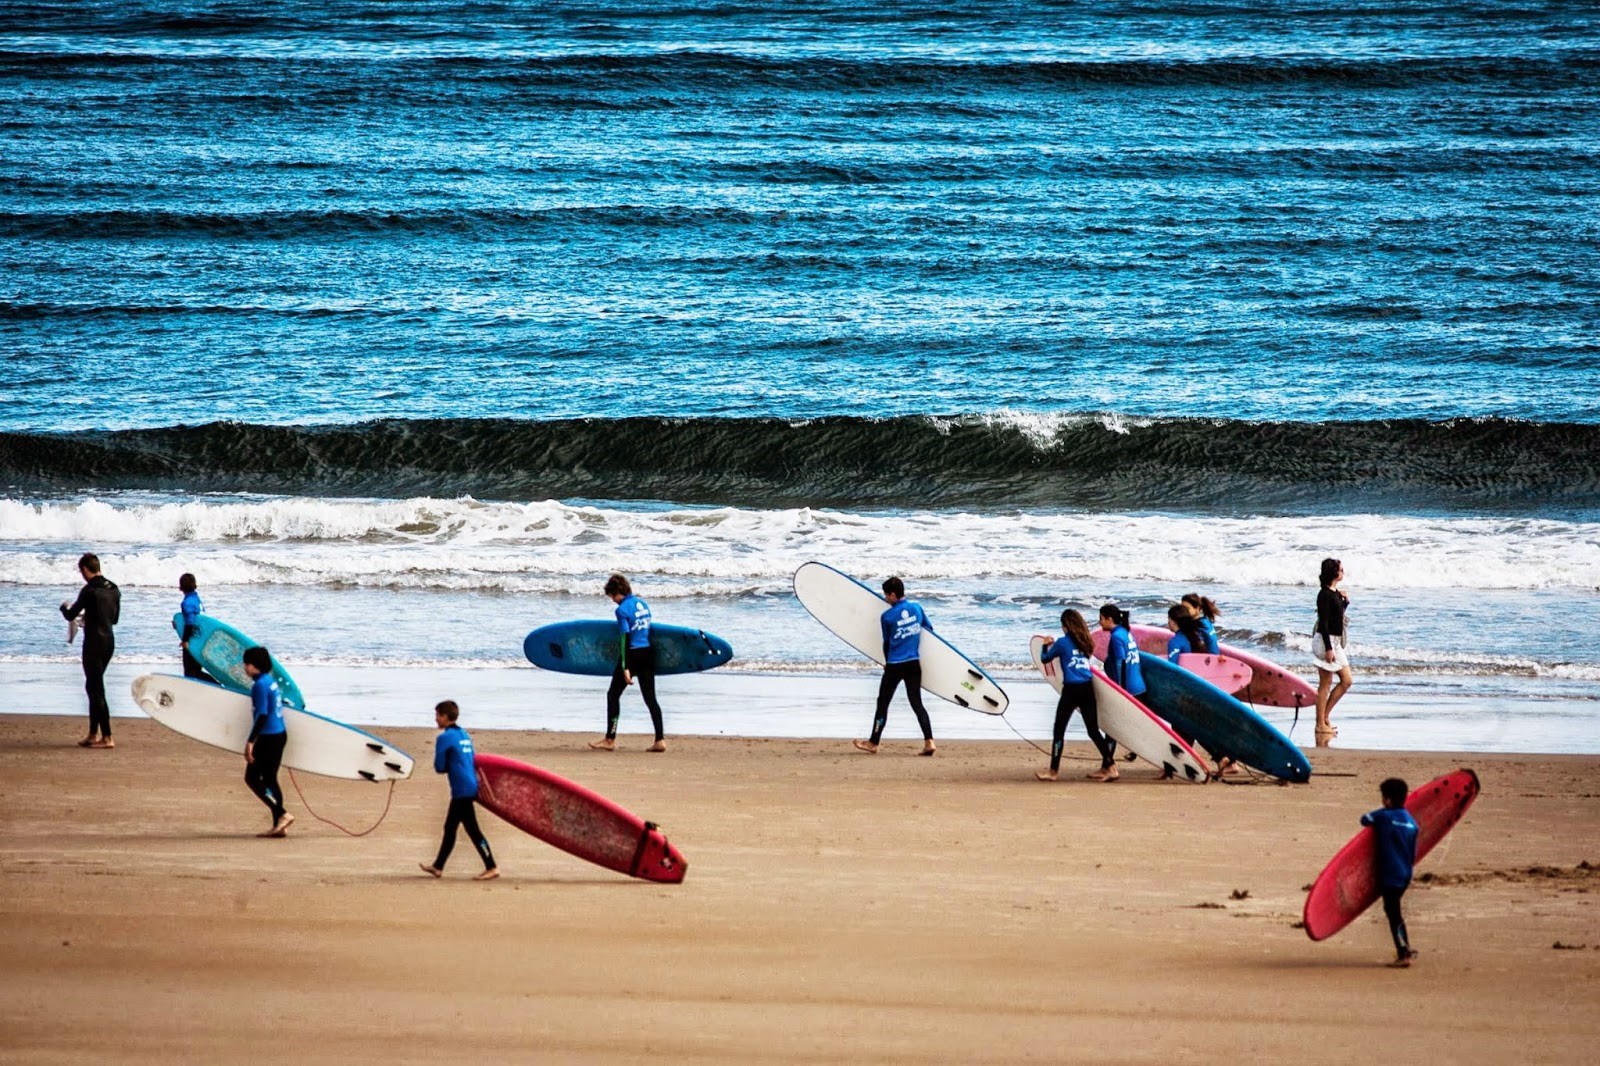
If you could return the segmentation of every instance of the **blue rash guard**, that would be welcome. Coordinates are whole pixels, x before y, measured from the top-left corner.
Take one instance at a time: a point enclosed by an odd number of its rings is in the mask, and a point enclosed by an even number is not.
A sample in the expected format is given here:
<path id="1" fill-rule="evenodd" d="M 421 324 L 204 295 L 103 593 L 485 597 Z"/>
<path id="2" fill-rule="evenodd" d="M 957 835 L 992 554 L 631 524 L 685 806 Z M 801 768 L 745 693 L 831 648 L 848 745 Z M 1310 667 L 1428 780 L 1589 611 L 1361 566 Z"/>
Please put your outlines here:
<path id="1" fill-rule="evenodd" d="M 1129 694 L 1135 696 L 1141 695 L 1146 689 L 1140 667 L 1139 650 L 1126 627 L 1118 626 L 1111 633 L 1105 661 L 1105 672 L 1108 678 L 1120 686 Z"/>
<path id="2" fill-rule="evenodd" d="M 1041 654 L 1041 662 L 1049 662 L 1060 658 L 1062 665 L 1062 684 L 1074 684 L 1092 682 L 1091 660 L 1073 642 L 1070 637 L 1062 636 L 1054 640 Z"/>
<path id="3" fill-rule="evenodd" d="M 1412 878 L 1418 834 L 1418 827 L 1411 813 L 1403 808 L 1389 808 L 1385 807 L 1361 816 L 1361 825 L 1373 827 L 1376 838 L 1376 855 L 1379 886 L 1386 889 L 1403 889 L 1408 887 Z"/>
<path id="4" fill-rule="evenodd" d="M 920 659 L 920 635 L 924 629 L 932 633 L 933 627 L 919 603 L 903 598 L 899 603 L 891 606 L 883 612 L 880 619 L 886 664 L 909 662 Z"/>
<path id="5" fill-rule="evenodd" d="M 1180 631 L 1172 634 L 1168 641 L 1167 650 L 1167 659 L 1173 663 L 1177 663 L 1179 655 L 1192 653 L 1194 650 L 1187 636 Z"/>
<path id="6" fill-rule="evenodd" d="M 650 630 L 652 617 L 650 608 L 641 598 L 630 594 L 617 604 L 615 614 L 618 621 L 620 633 L 627 648 L 644 648 L 650 646 Z"/>
<path id="7" fill-rule="evenodd" d="M 269 674 L 258 675 L 252 685 L 251 696 L 253 715 L 252 729 L 249 738 L 252 742 L 259 737 L 284 733 L 286 728 L 282 715 L 282 695 L 276 680 Z"/>
<path id="8" fill-rule="evenodd" d="M 198 619 L 203 610 L 201 600 L 197 592 L 191 591 L 183 596 L 180 608 L 183 620 L 180 635 L 184 640 L 188 640 L 198 627 Z"/>
<path id="9" fill-rule="evenodd" d="M 479 786 L 474 764 L 474 751 L 473 742 L 469 734 L 457 724 L 452 724 L 442 730 L 436 744 L 434 766 L 435 772 L 448 774 L 452 799 L 473 798 L 477 796 Z"/>
<path id="10" fill-rule="evenodd" d="M 1202 616 L 1197 622 L 1207 645 L 1207 653 L 1214 655 L 1219 655 L 1219 643 L 1213 622 L 1208 618 Z"/>

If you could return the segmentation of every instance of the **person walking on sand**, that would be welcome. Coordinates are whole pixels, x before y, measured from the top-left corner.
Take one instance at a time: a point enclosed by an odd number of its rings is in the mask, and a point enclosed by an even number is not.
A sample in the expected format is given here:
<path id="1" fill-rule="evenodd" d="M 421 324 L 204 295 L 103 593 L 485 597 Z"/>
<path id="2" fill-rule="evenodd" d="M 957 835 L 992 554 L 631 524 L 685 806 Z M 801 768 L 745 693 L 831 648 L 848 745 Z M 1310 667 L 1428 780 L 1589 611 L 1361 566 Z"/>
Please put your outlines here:
<path id="1" fill-rule="evenodd" d="M 656 655 L 651 643 L 651 610 L 646 602 L 634 594 L 627 578 L 620 574 L 612 574 L 604 586 L 604 592 L 616 606 L 615 613 L 620 633 L 619 656 L 607 694 L 607 730 L 605 738 L 590 743 L 592 750 L 614 751 L 620 715 L 621 694 L 636 680 L 652 720 L 655 736 L 654 742 L 646 751 L 655 753 L 666 752 L 662 712 L 655 691 Z"/>
<path id="2" fill-rule="evenodd" d="M 252 726 L 244 751 L 246 766 L 244 778 L 248 787 L 268 808 L 273 818 L 272 827 L 256 836 L 267 838 L 283 838 L 296 818 L 285 810 L 278 775 L 287 739 L 287 731 L 282 715 L 282 696 L 278 683 L 272 676 L 272 660 L 268 649 L 258 646 L 246 649 L 242 655 L 244 671 L 251 680 Z"/>
<path id="3" fill-rule="evenodd" d="M 476 820 L 475 803 L 479 786 L 474 763 L 474 747 L 470 735 L 458 725 L 459 707 L 453 700 L 444 700 L 437 704 L 435 710 L 436 723 L 441 732 L 436 743 L 434 766 L 436 773 L 447 774 L 451 794 L 440 849 L 432 864 L 420 863 L 419 867 L 435 879 L 441 877 L 456 840 L 458 827 L 464 828 L 484 863 L 484 871 L 475 876 L 474 880 L 490 880 L 499 877 L 499 872 L 490 847 Z"/>
<path id="4" fill-rule="evenodd" d="M 188 642 L 199 633 L 199 618 L 203 611 L 202 603 L 197 591 L 197 580 L 191 572 L 180 575 L 178 586 L 183 595 L 180 606 L 181 619 L 178 623 L 184 677 L 215 683 L 215 679 L 210 676 L 189 650 Z"/>
<path id="5" fill-rule="evenodd" d="M 1319 580 L 1321 585 L 1316 602 L 1316 620 L 1312 637 L 1312 659 L 1318 670 L 1315 736 L 1319 744 L 1325 744 L 1339 732 L 1331 723 L 1331 711 L 1352 686 L 1353 680 L 1346 649 L 1348 596 L 1340 587 L 1345 574 L 1339 559 L 1327 558 L 1322 561 Z"/>
<path id="6" fill-rule="evenodd" d="M 1377 875 L 1383 907 L 1397 953 L 1393 967 L 1408 968 L 1418 953 L 1411 948 L 1401 908 L 1401 899 L 1411 883 L 1416 856 L 1418 825 L 1404 805 L 1409 792 L 1408 784 L 1400 778 L 1390 778 L 1382 782 L 1380 789 L 1383 807 L 1361 816 L 1361 825 L 1374 829 Z"/>
<path id="7" fill-rule="evenodd" d="M 920 636 L 924 630 L 932 633 L 933 627 L 920 604 L 906 598 L 903 580 L 898 577 L 890 577 L 882 583 L 884 597 L 890 606 L 880 616 L 885 664 L 880 683 L 872 732 L 869 741 L 853 740 L 853 746 L 862 751 L 877 754 L 886 723 L 888 708 L 897 687 L 904 682 L 909 702 L 924 736 L 923 756 L 932 756 L 937 749 L 933 738 L 931 722 L 922 700 L 921 689 Z"/>
<path id="8" fill-rule="evenodd" d="M 115 651 L 114 627 L 120 619 L 120 589 L 101 574 L 101 564 L 97 555 L 85 552 L 78 561 L 78 570 L 85 583 L 74 602 L 61 604 L 61 613 L 70 622 L 81 617 L 83 633 L 81 660 L 88 703 L 89 733 L 77 746 L 92 748 L 114 748 L 104 676 Z"/>
<path id="9" fill-rule="evenodd" d="M 1062 687 L 1056 710 L 1049 769 L 1035 772 L 1038 780 L 1057 781 L 1064 744 L 1065 729 L 1075 709 L 1081 712 L 1085 728 L 1102 761 L 1099 771 L 1090 773 L 1089 778 L 1105 782 L 1116 780 L 1119 776 L 1109 744 L 1099 729 L 1091 666 L 1093 641 L 1084 618 L 1077 610 L 1067 609 L 1060 615 L 1063 634 L 1041 653 L 1041 663 L 1060 660 Z"/>

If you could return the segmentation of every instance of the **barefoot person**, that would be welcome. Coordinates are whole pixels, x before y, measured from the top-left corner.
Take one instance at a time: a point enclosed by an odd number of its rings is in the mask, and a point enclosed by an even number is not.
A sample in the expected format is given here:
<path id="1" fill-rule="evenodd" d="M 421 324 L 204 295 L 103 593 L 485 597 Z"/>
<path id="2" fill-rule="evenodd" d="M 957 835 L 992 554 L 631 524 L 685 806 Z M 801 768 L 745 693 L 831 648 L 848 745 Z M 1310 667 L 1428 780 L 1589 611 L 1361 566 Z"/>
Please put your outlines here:
<path id="1" fill-rule="evenodd" d="M 105 690 L 104 676 L 115 650 L 114 628 L 120 618 L 120 589 L 101 574 L 101 563 L 96 554 L 84 553 L 78 561 L 78 570 L 85 583 L 74 603 L 62 603 L 61 612 L 69 622 L 81 617 L 83 634 L 81 660 L 88 703 L 89 731 L 86 737 L 78 742 L 79 747 L 113 748 L 109 708 Z"/>
<path id="2" fill-rule="evenodd" d="M 179 622 L 180 647 L 182 656 L 183 673 L 185 677 L 215 683 L 215 679 L 211 677 L 189 651 L 188 642 L 199 633 L 199 618 L 203 611 L 202 603 L 197 591 L 197 582 L 193 573 L 183 573 L 179 579 L 179 588 L 183 595 L 180 606 L 181 618 Z"/>
<path id="3" fill-rule="evenodd" d="M 423 871 L 436 878 L 441 877 L 456 840 L 458 827 L 464 828 L 483 861 L 485 869 L 473 879 L 490 880 L 500 875 L 488 843 L 476 820 L 475 803 L 479 787 L 474 762 L 473 739 L 458 725 L 459 707 L 453 700 L 446 700 L 436 704 L 436 723 L 441 732 L 436 744 L 434 766 L 436 773 L 447 773 L 451 795 L 440 850 L 432 864 L 418 864 Z"/>
<path id="4" fill-rule="evenodd" d="M 1104 671 L 1107 677 L 1135 698 L 1147 691 L 1140 664 L 1140 651 L 1131 634 L 1131 617 L 1114 603 L 1105 603 L 1099 611 L 1098 620 L 1101 629 L 1109 632 L 1108 647 L 1104 662 Z M 1114 765 L 1109 769 L 1096 772 L 1091 777 L 1103 780 L 1115 780 L 1118 775 Z M 1107 740 L 1107 748 L 1114 756 L 1116 748 L 1114 742 Z"/>
<path id="5" fill-rule="evenodd" d="M 592 749 L 609 751 L 614 750 L 620 715 L 621 694 L 636 680 L 652 720 L 655 736 L 653 745 L 645 750 L 658 753 L 666 751 L 662 710 L 657 700 L 655 686 L 656 658 L 650 635 L 652 616 L 648 604 L 633 593 L 629 580 L 621 574 L 612 574 L 604 587 L 605 594 L 616 604 L 615 614 L 620 631 L 619 656 L 607 694 L 607 731 L 604 739 L 590 743 Z"/>
<path id="6" fill-rule="evenodd" d="M 1346 612 L 1350 598 L 1339 588 L 1345 575 L 1339 559 L 1327 558 L 1322 561 L 1320 573 L 1320 588 L 1316 604 L 1317 617 L 1312 639 L 1312 657 L 1318 671 L 1315 736 L 1319 743 L 1325 744 L 1339 732 L 1331 723 L 1331 711 L 1349 690 L 1353 681 L 1346 650 L 1347 630 Z"/>
<path id="7" fill-rule="evenodd" d="M 878 750 L 887 719 L 888 708 L 897 687 L 904 682 L 908 699 L 924 736 L 923 756 L 932 756 L 936 750 L 930 720 L 921 697 L 920 636 L 924 629 L 932 633 L 933 628 L 920 604 L 906 598 L 903 581 L 898 577 L 890 577 L 882 583 L 884 597 L 890 605 L 880 617 L 885 665 L 880 683 L 872 732 L 869 741 L 854 740 L 853 745 L 859 750 L 875 754 Z"/>
<path id="8" fill-rule="evenodd" d="M 1401 898 L 1411 884 L 1419 827 L 1404 806 L 1409 790 L 1403 779 L 1391 778 L 1382 782 L 1380 789 L 1383 807 L 1361 816 L 1361 825 L 1373 828 L 1376 842 L 1377 879 L 1384 908 L 1397 954 L 1393 967 L 1408 967 L 1417 953 L 1411 948 L 1401 909 Z"/>
<path id="9" fill-rule="evenodd" d="M 285 810 L 278 775 L 287 739 L 286 727 L 282 715 L 282 695 L 276 680 L 271 676 L 272 662 L 268 649 L 257 646 L 246 649 L 242 655 L 245 674 L 252 680 L 251 697 L 253 714 L 252 727 L 244 751 L 246 766 L 244 777 L 248 787 L 268 808 L 274 818 L 272 827 L 257 836 L 283 838 L 296 818 Z"/>
<path id="10" fill-rule="evenodd" d="M 1039 780 L 1054 781 L 1058 777 L 1066 727 L 1074 710 L 1081 712 L 1085 728 L 1102 760 L 1100 770 L 1087 776 L 1100 781 L 1114 781 L 1119 776 L 1109 744 L 1099 729 L 1091 666 L 1093 641 L 1084 618 L 1077 610 L 1067 609 L 1060 615 L 1063 634 L 1041 653 L 1041 662 L 1061 661 L 1062 688 L 1055 714 L 1050 764 L 1048 769 L 1035 772 Z"/>

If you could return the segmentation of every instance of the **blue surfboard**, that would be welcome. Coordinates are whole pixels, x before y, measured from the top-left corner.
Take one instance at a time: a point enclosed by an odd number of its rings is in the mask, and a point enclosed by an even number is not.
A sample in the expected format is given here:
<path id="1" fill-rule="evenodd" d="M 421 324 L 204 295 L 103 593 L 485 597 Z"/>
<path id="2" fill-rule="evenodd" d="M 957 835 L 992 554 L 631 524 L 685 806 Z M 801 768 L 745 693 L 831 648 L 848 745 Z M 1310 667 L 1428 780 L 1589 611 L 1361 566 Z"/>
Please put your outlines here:
<path id="1" fill-rule="evenodd" d="M 1249 707 L 1197 675 L 1156 656 L 1145 654 L 1140 657 L 1141 672 L 1148 688 L 1139 698 L 1153 711 L 1167 721 L 1180 736 L 1197 741 L 1217 757 L 1227 757 L 1278 778 L 1293 782 L 1304 782 L 1311 776 L 1311 766 L 1303 753 L 1288 738 Z"/>
<path id="2" fill-rule="evenodd" d="M 208 615 L 202 614 L 197 619 L 198 633 L 187 641 L 188 651 L 219 684 L 231 690 L 248 694 L 253 684 L 243 670 L 242 651 L 259 644 L 237 629 Z M 296 684 L 274 654 L 272 675 L 277 680 L 285 704 L 302 710 L 306 706 L 304 697 Z M 184 617 L 180 611 L 172 617 L 173 629 L 182 636 Z"/>
<path id="3" fill-rule="evenodd" d="M 535 665 L 551 671 L 598 676 L 611 676 L 618 661 L 621 637 L 615 619 L 602 620 L 575 620 L 542 626 L 527 634 L 523 648 L 526 657 Z M 655 649 L 658 675 L 705 671 L 727 663 L 732 658 L 733 649 L 726 640 L 698 629 L 672 625 L 654 624 L 650 628 L 651 646 Z"/>

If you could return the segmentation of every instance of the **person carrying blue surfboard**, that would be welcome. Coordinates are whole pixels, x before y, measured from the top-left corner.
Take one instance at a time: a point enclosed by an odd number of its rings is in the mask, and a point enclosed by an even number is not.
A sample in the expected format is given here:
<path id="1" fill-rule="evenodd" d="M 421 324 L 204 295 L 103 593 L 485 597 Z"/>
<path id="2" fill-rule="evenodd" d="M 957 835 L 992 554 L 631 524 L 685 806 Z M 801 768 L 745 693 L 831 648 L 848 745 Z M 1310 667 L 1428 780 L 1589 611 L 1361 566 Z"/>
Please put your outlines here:
<path id="1" fill-rule="evenodd" d="M 272 662 L 268 648 L 256 646 L 246 649 L 242 655 L 244 671 L 251 681 L 252 726 L 243 752 L 246 762 L 245 779 L 248 787 L 269 809 L 273 817 L 273 827 L 257 835 L 261 837 L 284 837 L 295 819 L 285 808 L 278 776 L 287 740 L 287 732 L 282 713 L 282 696 L 277 682 L 272 676 Z"/>
<path id="2" fill-rule="evenodd" d="M 474 746 L 470 735 L 458 724 L 459 706 L 454 700 L 444 700 L 435 705 L 436 724 L 441 731 L 435 747 L 434 769 L 436 773 L 447 774 L 451 795 L 440 848 L 432 864 L 419 863 L 420 868 L 434 878 L 440 878 L 454 847 L 458 828 L 464 828 L 486 867 L 474 880 L 491 880 L 499 877 L 499 872 L 489 844 L 476 819 L 475 807 L 479 786 L 474 759 Z"/>
<path id="3" fill-rule="evenodd" d="M 1414 818 L 1404 806 L 1410 789 L 1405 780 L 1390 777 L 1379 786 L 1384 807 L 1363 815 L 1360 823 L 1374 830 L 1377 884 L 1398 957 L 1391 965 L 1400 968 L 1409 967 L 1417 952 L 1411 949 L 1401 907 L 1401 899 L 1411 883 L 1415 861 L 1419 828 Z"/>
<path id="4" fill-rule="evenodd" d="M 179 636 L 184 677 L 217 683 L 189 651 L 188 642 L 199 634 L 199 619 L 204 610 L 197 589 L 197 581 L 193 573 L 183 573 L 179 579 L 179 589 L 183 594 L 180 606 L 181 619 Z"/>
<path id="5" fill-rule="evenodd" d="M 923 631 L 933 632 L 933 627 L 920 603 L 906 598 L 903 581 L 898 577 L 890 577 L 882 583 L 884 597 L 890 606 L 880 616 L 885 664 L 880 683 L 872 732 L 869 741 L 854 740 L 853 745 L 860 750 L 876 755 L 886 725 L 888 708 L 897 687 L 904 682 L 908 700 L 916 716 L 924 738 L 923 756 L 932 756 L 936 750 L 930 720 L 921 697 L 920 637 Z"/>
<path id="6" fill-rule="evenodd" d="M 654 744 L 645 750 L 652 752 L 666 752 L 662 711 L 655 692 L 656 658 L 650 635 L 652 616 L 648 604 L 633 593 L 629 580 L 621 574 L 611 574 L 603 590 L 616 606 L 615 613 L 619 629 L 619 654 L 607 695 L 607 731 L 605 737 L 590 744 L 591 749 L 614 751 L 620 715 L 620 702 L 623 691 L 636 680 L 651 717 L 655 735 Z"/>

